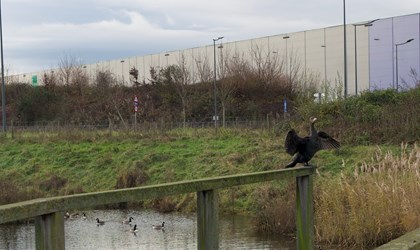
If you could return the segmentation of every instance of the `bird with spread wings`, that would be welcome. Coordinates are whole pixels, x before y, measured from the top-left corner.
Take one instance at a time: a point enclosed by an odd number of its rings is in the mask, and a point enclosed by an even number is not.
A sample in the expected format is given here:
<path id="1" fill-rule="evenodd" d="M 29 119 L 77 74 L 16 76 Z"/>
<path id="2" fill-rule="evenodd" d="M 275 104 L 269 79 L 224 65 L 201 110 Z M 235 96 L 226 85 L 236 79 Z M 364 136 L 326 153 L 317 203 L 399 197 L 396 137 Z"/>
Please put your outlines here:
<path id="1" fill-rule="evenodd" d="M 317 119 L 318 118 L 312 117 L 310 119 L 310 135 L 302 138 L 298 135 L 294 129 L 290 130 L 287 135 L 285 141 L 285 146 L 286 152 L 292 156 L 294 156 L 292 160 L 285 168 L 295 167 L 297 163 L 302 163 L 306 166 L 309 165 L 309 162 L 317 151 L 324 149 L 336 149 L 340 147 L 340 143 L 326 133 L 322 131 L 317 132 L 314 125 Z"/>

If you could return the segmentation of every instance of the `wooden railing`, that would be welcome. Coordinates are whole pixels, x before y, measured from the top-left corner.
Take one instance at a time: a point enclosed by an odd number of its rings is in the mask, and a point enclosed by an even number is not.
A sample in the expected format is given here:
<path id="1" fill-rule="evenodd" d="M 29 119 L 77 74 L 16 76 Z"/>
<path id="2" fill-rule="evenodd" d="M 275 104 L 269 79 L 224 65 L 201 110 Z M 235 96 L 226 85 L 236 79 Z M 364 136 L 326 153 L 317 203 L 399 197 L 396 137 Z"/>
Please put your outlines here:
<path id="1" fill-rule="evenodd" d="M 217 190 L 230 187 L 274 180 L 296 178 L 296 231 L 297 249 L 314 249 L 313 230 L 314 226 L 313 217 L 313 181 L 314 167 L 300 167 L 294 168 L 235 175 L 186 181 L 107 191 L 37 199 L 0 206 L 0 224 L 8 222 L 31 218 L 35 218 L 36 249 L 65 249 L 64 228 L 64 211 L 75 210 L 102 205 L 126 202 L 135 202 L 173 195 L 197 192 L 197 249 L 218 249 L 219 245 L 218 204 Z"/>

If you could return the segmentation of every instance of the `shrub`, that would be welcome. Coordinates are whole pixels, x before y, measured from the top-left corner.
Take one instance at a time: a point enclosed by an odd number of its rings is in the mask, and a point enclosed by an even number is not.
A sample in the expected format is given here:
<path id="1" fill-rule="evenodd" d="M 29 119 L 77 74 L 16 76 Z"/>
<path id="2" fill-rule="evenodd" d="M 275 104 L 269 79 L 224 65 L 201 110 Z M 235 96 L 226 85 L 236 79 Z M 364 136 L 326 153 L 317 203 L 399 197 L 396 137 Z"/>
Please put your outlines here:
<path id="1" fill-rule="evenodd" d="M 20 187 L 10 178 L 0 178 L 0 205 L 12 203 L 31 199 L 41 197 L 41 193 L 37 190 L 32 188 L 24 188 Z"/>
<path id="2" fill-rule="evenodd" d="M 175 202 L 174 202 L 172 198 L 168 197 L 164 197 L 166 198 L 155 199 L 152 204 L 152 207 L 156 210 L 162 213 L 169 213 L 175 211 L 176 207 L 177 207 Z"/>
<path id="3" fill-rule="evenodd" d="M 257 230 L 265 232 L 280 234 L 285 234 L 294 233 L 296 228 L 295 217 L 295 188 L 294 183 L 291 182 L 285 189 L 281 191 L 276 189 L 270 184 L 266 184 L 256 189 L 253 195 L 255 197 L 254 208 L 257 212 L 256 217 L 254 222 Z"/>

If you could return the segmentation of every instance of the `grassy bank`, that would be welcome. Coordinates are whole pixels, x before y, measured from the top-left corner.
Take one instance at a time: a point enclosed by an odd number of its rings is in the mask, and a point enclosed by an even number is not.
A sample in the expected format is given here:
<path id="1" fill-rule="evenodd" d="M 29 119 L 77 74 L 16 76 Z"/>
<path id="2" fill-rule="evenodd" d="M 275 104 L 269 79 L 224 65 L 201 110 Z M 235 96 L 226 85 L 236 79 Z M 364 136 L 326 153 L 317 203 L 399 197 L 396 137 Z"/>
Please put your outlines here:
<path id="1" fill-rule="evenodd" d="M 258 130 L 219 130 L 216 135 L 212 129 L 189 129 L 172 131 L 164 133 L 97 132 L 25 133 L 15 134 L 15 138 L 1 138 L 0 167 L 0 200 L 2 204 L 37 197 L 87 192 L 200 178 L 283 168 L 291 158 L 283 150 L 284 133 Z M 420 150 L 414 144 L 403 148 L 399 145 L 363 146 L 344 145 L 341 149 L 334 151 L 320 151 L 311 162 L 318 167 L 315 182 L 316 237 L 319 242 L 361 249 L 375 246 L 416 227 L 420 226 L 419 169 Z M 294 233 L 294 180 L 282 183 L 275 182 L 234 188 L 221 191 L 220 203 L 222 212 L 248 213 L 256 217 L 257 229 L 275 233 Z M 141 205 L 165 211 L 177 210 L 186 212 L 195 210 L 195 198 L 192 194 L 145 202 Z"/>

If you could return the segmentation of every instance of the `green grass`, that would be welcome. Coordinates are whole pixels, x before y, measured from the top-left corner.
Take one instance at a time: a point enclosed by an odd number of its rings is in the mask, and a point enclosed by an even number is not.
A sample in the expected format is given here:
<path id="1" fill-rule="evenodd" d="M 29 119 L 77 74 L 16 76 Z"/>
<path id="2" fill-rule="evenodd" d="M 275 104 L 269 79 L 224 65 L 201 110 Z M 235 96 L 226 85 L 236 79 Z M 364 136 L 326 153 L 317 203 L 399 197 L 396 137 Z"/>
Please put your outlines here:
<path id="1" fill-rule="evenodd" d="M 16 134 L 14 139 L 2 137 L 0 151 L 0 190 L 0 204 L 39 197 L 106 190 L 134 185 L 146 185 L 209 177 L 278 169 L 283 168 L 292 157 L 284 152 L 283 143 L 285 135 L 269 131 L 251 130 L 220 129 L 217 134 L 213 130 L 203 129 L 172 130 L 164 134 L 156 133 L 135 133 L 77 132 L 61 134 L 35 133 Z M 382 197 L 384 192 L 377 193 L 379 187 L 394 186 L 393 181 L 400 177 L 399 169 L 404 169 L 408 163 L 415 167 L 417 163 L 418 148 L 414 145 L 403 147 L 399 145 L 344 145 L 338 150 L 318 152 L 311 162 L 317 169 L 318 173 L 315 177 L 315 214 L 318 221 L 322 221 L 320 225 L 316 225 L 317 239 L 321 242 L 348 246 L 353 244 L 357 249 L 365 249 L 391 239 L 388 235 L 396 236 L 418 225 L 417 204 L 408 215 L 402 215 L 392 222 L 405 227 L 392 225 L 378 233 L 368 237 L 357 233 L 369 228 L 373 232 L 379 232 L 377 228 L 362 223 L 348 212 L 354 207 L 358 214 L 371 218 L 370 211 L 374 211 L 382 203 L 388 205 L 391 196 L 384 196 L 382 200 L 364 198 L 369 197 Z M 225 213 L 247 213 L 256 217 L 256 225 L 260 230 L 279 233 L 290 233 L 295 231 L 294 215 L 295 209 L 294 199 L 295 185 L 294 180 L 278 181 L 242 186 L 220 191 L 220 212 Z M 142 205 L 165 211 L 177 210 L 187 212 L 195 210 L 194 194 L 176 196 L 156 201 L 145 201 Z M 370 177 L 361 171 L 362 164 L 364 169 L 373 169 L 379 166 L 385 167 L 402 166 L 393 168 L 396 177 L 379 182 L 373 170 Z M 399 190 L 415 195 L 408 201 L 417 202 L 418 185 L 414 179 L 409 182 L 401 181 Z M 400 200 L 396 199 L 392 206 L 383 210 L 399 209 Z M 388 214 L 384 213 L 382 217 L 376 218 L 387 223 Z M 342 230 L 336 230 L 333 223 L 341 223 Z M 408 158 L 406 151 L 414 150 Z"/>
<path id="2" fill-rule="evenodd" d="M 1 179 L 12 178 L 18 188 L 24 188 L 29 185 L 37 187 L 44 181 L 54 175 L 66 179 L 67 183 L 59 193 L 65 194 L 68 189 L 79 187 L 85 192 L 113 189 L 120 174 L 134 167 L 141 167 L 151 179 L 145 184 L 152 184 L 207 177 L 276 169 L 282 168 L 292 158 L 284 152 L 283 145 L 284 135 L 277 135 L 273 132 L 253 130 L 220 130 L 216 135 L 213 130 L 201 129 L 188 129 L 186 130 L 176 130 L 163 134 L 121 133 L 78 132 L 62 134 L 44 133 L 37 134 L 31 133 L 17 134 L 14 139 L 8 138 L 2 138 L 2 146 L 0 150 L 0 159 Z M 377 146 L 344 146 L 338 151 L 320 151 L 311 162 L 319 167 L 319 171 L 337 173 L 345 168 L 352 172 L 353 167 L 369 160 L 374 156 Z M 399 147 L 386 146 L 386 148 L 398 151 Z"/>

